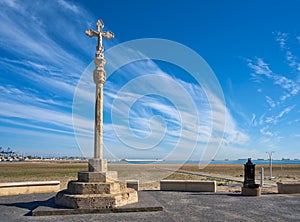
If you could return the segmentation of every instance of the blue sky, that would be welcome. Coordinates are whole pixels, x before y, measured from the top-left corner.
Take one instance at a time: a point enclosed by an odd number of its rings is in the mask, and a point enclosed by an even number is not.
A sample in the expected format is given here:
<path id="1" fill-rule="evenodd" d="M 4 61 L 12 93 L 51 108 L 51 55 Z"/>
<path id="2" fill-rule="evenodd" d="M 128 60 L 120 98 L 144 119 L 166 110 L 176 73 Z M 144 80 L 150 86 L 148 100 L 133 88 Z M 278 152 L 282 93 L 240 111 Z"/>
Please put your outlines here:
<path id="1" fill-rule="evenodd" d="M 94 85 L 92 81 L 93 57 L 95 52 L 96 40 L 89 39 L 84 33 L 87 28 L 95 28 L 96 21 L 100 18 L 105 22 L 105 28 L 115 33 L 115 38 L 109 41 L 104 40 L 108 71 L 114 70 L 105 84 L 104 140 L 106 158 L 148 158 L 201 159 L 206 150 L 212 150 L 216 159 L 255 158 L 267 158 L 266 151 L 275 151 L 274 158 L 299 158 L 300 136 L 300 74 L 300 28 L 298 24 L 300 3 L 296 0 L 280 1 L 145 1 L 24 1 L 0 0 L 0 108 L 0 147 L 9 147 L 21 152 L 46 156 L 66 155 L 70 156 L 91 155 L 93 148 L 93 111 Z M 126 48 L 122 51 L 117 47 L 128 41 L 145 38 L 165 39 L 184 45 L 199 54 L 209 65 L 213 71 L 223 92 L 224 101 L 212 91 L 208 91 L 187 72 L 174 64 L 149 58 L 146 52 Z M 115 70 L 113 66 L 131 56 L 143 57 L 143 61 L 133 62 Z M 222 130 L 222 145 L 210 138 L 217 139 Z M 218 136 L 212 137 L 212 129 L 216 129 Z M 178 58 L 185 57 L 178 52 Z M 225 122 L 224 131 L 222 123 L 223 118 Z"/>

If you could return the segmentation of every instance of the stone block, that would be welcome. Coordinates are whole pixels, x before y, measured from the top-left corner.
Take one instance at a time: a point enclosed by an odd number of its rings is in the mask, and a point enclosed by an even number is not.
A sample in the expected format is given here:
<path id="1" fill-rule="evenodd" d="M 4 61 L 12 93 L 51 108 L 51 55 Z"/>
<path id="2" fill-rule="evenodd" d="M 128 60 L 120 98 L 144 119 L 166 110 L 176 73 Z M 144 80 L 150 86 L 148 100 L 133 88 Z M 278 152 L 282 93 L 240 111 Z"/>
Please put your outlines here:
<path id="1" fill-rule="evenodd" d="M 136 191 L 132 189 L 128 188 L 122 192 L 115 194 L 78 194 L 69 194 L 66 190 L 58 193 L 57 194 L 55 198 L 55 204 L 62 206 L 71 208 L 76 209 L 94 209 L 113 208 L 118 207 L 129 204 L 138 202 L 138 196 Z"/>
<path id="2" fill-rule="evenodd" d="M 94 209 L 113 208 L 129 204 L 138 202 L 138 196 L 137 192 L 133 189 L 126 187 L 126 184 L 118 181 L 118 175 L 116 171 L 106 171 L 106 164 L 106 160 L 94 159 L 89 162 L 89 167 L 93 165 L 93 171 L 86 171 L 78 172 L 78 181 L 70 181 L 68 184 L 68 189 L 57 193 L 55 200 L 55 204 L 57 205 L 75 209 L 88 209 L 92 210 Z M 102 164 L 101 169 L 105 171 L 100 172 L 94 167 Z"/>
<path id="3" fill-rule="evenodd" d="M 117 180 L 118 176 L 117 171 L 113 171 L 101 172 L 97 172 L 81 171 L 83 172 L 78 172 L 78 181 L 83 182 L 108 182 Z"/>
<path id="4" fill-rule="evenodd" d="M 89 159 L 88 164 L 88 171 L 91 172 L 107 172 L 107 160 L 105 159 Z"/>
<path id="5" fill-rule="evenodd" d="M 129 188 L 136 189 L 134 190 L 139 191 L 139 180 L 128 180 L 124 181 L 126 182 L 126 187 Z"/>
<path id="6" fill-rule="evenodd" d="M 190 180 L 161 180 L 160 183 L 160 189 L 164 191 L 183 191 L 202 192 L 216 192 L 216 182 L 214 181 L 208 181 Z"/>
<path id="7" fill-rule="evenodd" d="M 278 189 L 278 193 L 283 194 L 291 194 L 300 193 L 300 183 L 294 182 L 278 182 L 277 185 Z"/>
<path id="8" fill-rule="evenodd" d="M 70 181 L 68 184 L 68 193 L 71 194 L 114 194 L 120 192 L 120 185 L 119 183 L 109 182 L 111 183 L 95 182 L 84 182 L 74 181 Z"/>
<path id="9" fill-rule="evenodd" d="M 242 192 L 240 193 L 244 196 L 261 196 L 261 189 L 260 187 L 256 188 L 252 188 L 242 187 Z"/>
<path id="10" fill-rule="evenodd" d="M 60 190 L 60 181 L 33 181 L 29 182 L 18 182 L 4 183 L 0 183 L 0 196 L 11 195 L 23 194 L 40 193 L 52 192 L 56 192 Z"/>

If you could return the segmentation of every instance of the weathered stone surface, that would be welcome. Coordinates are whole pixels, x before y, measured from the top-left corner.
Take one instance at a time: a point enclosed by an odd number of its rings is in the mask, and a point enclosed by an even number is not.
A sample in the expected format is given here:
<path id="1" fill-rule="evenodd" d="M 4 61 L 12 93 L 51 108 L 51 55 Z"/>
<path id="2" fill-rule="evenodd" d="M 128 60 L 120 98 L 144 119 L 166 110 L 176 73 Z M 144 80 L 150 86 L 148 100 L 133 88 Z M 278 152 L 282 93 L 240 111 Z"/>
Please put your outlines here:
<path id="1" fill-rule="evenodd" d="M 125 188 L 123 183 L 116 182 L 118 176 L 116 171 L 107 171 L 107 160 L 103 159 L 103 88 L 106 78 L 106 73 L 104 68 L 105 62 L 103 51 L 104 49 L 102 45 L 102 38 L 112 39 L 114 35 L 111 31 L 103 32 L 104 23 L 100 20 L 97 21 L 97 31 L 90 29 L 86 30 L 86 34 L 90 37 L 98 37 L 98 42 L 96 56 L 94 61 L 96 68 L 93 73 L 96 86 L 95 111 L 94 146 L 94 159 L 89 159 L 88 172 L 78 172 L 78 180 L 69 182 L 67 190 L 58 193 L 55 198 L 55 204 L 76 209 L 90 209 L 113 208 L 131 203 L 134 203 L 138 201 L 137 191 L 129 188 Z"/>
<path id="2" fill-rule="evenodd" d="M 68 193 L 73 194 L 114 194 L 120 192 L 120 184 L 118 183 L 110 182 L 112 183 L 94 182 L 86 182 L 74 181 L 70 181 L 68 184 Z"/>
<path id="3" fill-rule="evenodd" d="M 214 181 L 209 181 L 191 180 L 161 180 L 160 183 L 160 190 L 169 191 L 186 191 L 205 192 L 216 192 L 216 182 Z"/>
<path id="4" fill-rule="evenodd" d="M 86 35 L 90 37 L 98 37 L 98 44 L 96 48 L 97 52 L 96 53 L 96 57 L 94 61 L 96 67 L 93 73 L 94 79 L 96 86 L 95 110 L 94 139 L 94 159 L 89 166 L 89 171 L 103 172 L 107 171 L 106 163 L 103 162 L 103 120 L 103 87 L 106 80 L 106 73 L 104 67 L 106 61 L 105 61 L 103 52 L 104 48 L 102 44 L 102 39 L 105 38 L 110 39 L 114 38 L 114 34 L 110 31 L 103 31 L 104 24 L 101 19 L 96 22 L 97 31 L 90 29 L 86 30 Z"/>
<path id="5" fill-rule="evenodd" d="M 137 190 L 135 191 L 139 191 L 139 180 L 127 180 L 125 181 L 126 183 L 127 188 L 131 188 Z"/>
<path id="6" fill-rule="evenodd" d="M 277 183 L 278 189 L 278 193 L 283 194 L 289 194 L 300 193 L 300 183 L 291 182 L 287 183 L 289 182 L 279 182 Z"/>
<path id="7" fill-rule="evenodd" d="M 55 198 L 55 204 L 58 205 L 67 207 L 75 209 L 94 209 L 113 208 L 129 204 L 138 202 L 138 196 L 136 191 L 132 189 L 128 188 L 122 192 L 115 194 L 69 194 L 67 190 L 62 191 L 58 193 L 57 194 Z"/>
<path id="8" fill-rule="evenodd" d="M 245 196 L 261 196 L 261 189 L 260 187 L 256 188 L 252 188 L 242 187 L 242 191 L 241 194 Z"/>
<path id="9" fill-rule="evenodd" d="M 62 206 L 71 208 L 76 209 L 92 209 L 113 208 L 131 203 L 138 202 L 138 197 L 137 192 L 133 189 L 127 188 L 125 183 L 118 182 L 111 179 L 112 175 L 117 180 L 117 171 L 109 171 L 104 173 L 90 172 L 85 172 L 78 172 L 78 181 L 70 181 L 68 184 L 68 189 L 60 192 L 56 195 L 55 200 L 55 204 Z"/>
<path id="10" fill-rule="evenodd" d="M 16 182 L 4 183 L 0 183 L 0 196 L 10 195 L 25 194 L 38 193 L 55 192 L 59 191 L 60 187 L 60 181 L 31 181 L 27 182 Z"/>
<path id="11" fill-rule="evenodd" d="M 107 172 L 107 160 L 105 159 L 89 159 L 88 166 L 89 172 Z"/>
<path id="12" fill-rule="evenodd" d="M 117 180 L 118 176 L 117 171 L 113 171 L 101 172 L 96 172 L 80 171 L 82 172 L 78 172 L 78 181 L 83 182 L 107 182 Z"/>

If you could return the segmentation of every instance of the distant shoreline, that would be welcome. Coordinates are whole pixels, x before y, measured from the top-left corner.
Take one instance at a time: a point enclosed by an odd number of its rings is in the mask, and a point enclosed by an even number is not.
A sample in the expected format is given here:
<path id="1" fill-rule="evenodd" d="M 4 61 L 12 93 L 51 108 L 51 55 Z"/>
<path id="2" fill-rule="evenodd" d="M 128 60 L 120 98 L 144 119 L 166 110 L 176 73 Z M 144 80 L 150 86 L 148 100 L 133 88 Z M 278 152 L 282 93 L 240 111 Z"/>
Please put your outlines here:
<path id="1" fill-rule="evenodd" d="M 126 165 L 161 165 L 176 164 L 174 165 L 191 164 L 202 165 L 207 164 L 200 161 L 194 161 L 196 160 L 184 162 L 182 161 L 178 161 L 174 160 L 176 161 L 162 161 L 158 162 L 140 163 L 129 163 L 122 161 L 108 161 L 109 164 Z M 0 161 L 0 164 L 11 163 L 86 163 L 89 161 L 85 160 L 32 160 L 26 161 Z M 238 160 L 214 160 L 209 162 L 208 164 L 210 165 L 229 164 L 227 165 L 234 164 L 244 164 L 248 161 L 245 159 L 240 159 Z M 300 160 L 289 160 L 286 159 L 282 160 L 272 160 L 272 164 L 274 165 L 291 164 L 300 164 Z M 269 164 L 269 160 L 264 160 L 258 159 L 260 160 L 252 160 L 253 163 L 259 165 L 267 165 Z"/>

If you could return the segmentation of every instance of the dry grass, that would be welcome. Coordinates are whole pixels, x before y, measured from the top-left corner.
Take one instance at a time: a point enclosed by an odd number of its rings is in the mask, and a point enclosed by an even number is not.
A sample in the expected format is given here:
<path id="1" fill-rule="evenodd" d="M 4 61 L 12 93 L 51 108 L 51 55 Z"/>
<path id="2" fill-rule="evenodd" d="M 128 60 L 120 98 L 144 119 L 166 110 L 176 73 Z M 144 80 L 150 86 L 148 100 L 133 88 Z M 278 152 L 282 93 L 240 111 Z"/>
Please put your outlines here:
<path id="1" fill-rule="evenodd" d="M 61 187 L 65 188 L 69 180 L 77 179 L 77 172 L 87 170 L 87 163 L 78 163 L 70 162 L 72 163 L 46 162 L 15 162 L 11 163 L 0 163 L 0 182 L 36 181 L 51 180 L 57 180 L 61 181 Z M 128 179 L 139 179 L 143 189 L 159 189 L 159 185 L 158 180 L 163 179 L 202 180 L 207 180 L 207 178 L 194 175 L 184 174 L 163 170 L 159 167 L 176 169 L 179 167 L 175 165 L 164 165 L 166 164 L 157 165 L 145 164 L 147 165 L 138 164 L 134 165 L 124 164 L 113 164 L 109 166 L 109 170 L 113 170 L 118 171 L 119 179 L 123 180 Z M 203 169 L 199 169 L 199 165 L 188 164 L 182 166 L 180 170 L 195 172 L 206 174 L 218 175 L 235 177 L 243 180 L 243 164 L 213 164 L 209 165 Z M 300 181 L 300 165 L 273 165 L 273 175 L 278 178 L 273 182 L 280 181 Z M 266 176 L 270 175 L 268 165 L 256 165 L 256 174 L 259 175 L 260 167 L 264 167 Z M 223 181 L 219 181 L 219 183 L 223 183 Z"/>
<path id="2" fill-rule="evenodd" d="M 78 171 L 82 171 L 87 169 L 87 163 L 68 163 L 46 162 L 14 162 L 12 163 L 0 163 L 0 182 L 9 182 L 32 181 L 40 181 L 53 180 L 57 180 L 61 181 L 62 187 L 66 187 L 67 181 L 76 179 Z"/>
<path id="3" fill-rule="evenodd" d="M 185 164 L 187 165 L 183 165 L 180 169 L 182 170 L 196 172 L 225 175 L 229 176 L 238 177 L 243 176 L 244 172 L 244 166 L 241 164 L 213 164 L 209 165 L 203 169 L 199 169 L 199 166 L 198 166 L 194 164 Z M 300 177 L 300 165 L 298 164 L 283 164 L 281 165 L 277 164 L 272 167 L 273 172 L 273 176 L 275 176 L 281 178 L 291 177 L 292 178 L 299 179 Z M 269 176 L 269 165 L 263 164 L 259 165 L 256 165 L 256 171 L 257 175 L 259 171 L 262 166 L 264 168 L 265 176 Z"/>
<path id="4" fill-rule="evenodd" d="M 209 165 L 202 169 L 202 167 L 200 164 L 200 168 L 198 165 L 192 164 L 188 164 L 184 165 L 179 169 L 183 170 L 188 171 L 205 173 L 212 174 L 216 174 L 234 176 L 239 177 L 237 176 L 243 175 L 243 172 L 244 166 L 240 164 L 217 164 Z"/>

